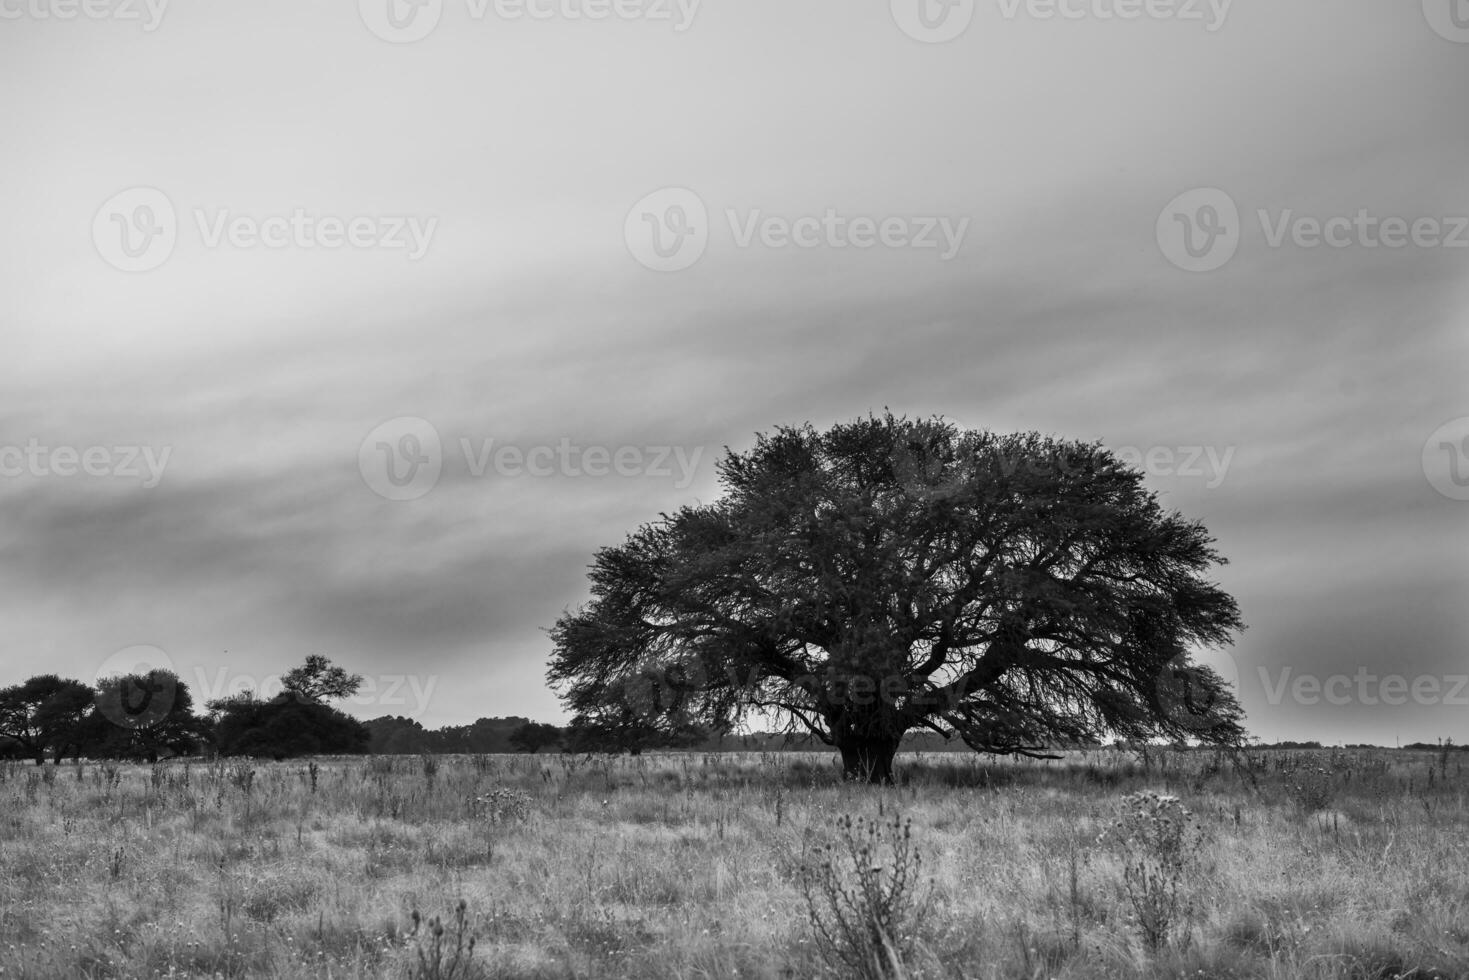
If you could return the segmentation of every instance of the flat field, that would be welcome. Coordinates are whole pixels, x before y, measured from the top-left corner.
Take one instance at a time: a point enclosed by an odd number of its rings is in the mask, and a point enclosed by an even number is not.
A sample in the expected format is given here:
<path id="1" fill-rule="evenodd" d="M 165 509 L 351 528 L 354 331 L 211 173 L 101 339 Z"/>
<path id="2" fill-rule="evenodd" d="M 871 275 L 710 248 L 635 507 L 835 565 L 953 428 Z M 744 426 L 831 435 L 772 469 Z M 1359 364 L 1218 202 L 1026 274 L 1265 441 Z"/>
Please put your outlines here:
<path id="1" fill-rule="evenodd" d="M 841 784 L 829 756 L 809 754 L 386 757 L 264 763 L 172 762 L 155 766 L 0 764 L 0 978 L 262 977 L 759 978 L 872 975 L 917 978 L 1469 978 L 1469 819 L 1458 752 L 1253 752 L 1244 766 L 1210 752 L 1093 750 L 1053 762 L 997 760 L 962 754 L 900 755 L 900 785 L 881 788 Z M 1173 804 L 1140 797 L 1132 822 L 1116 827 L 1126 794 L 1175 795 L 1194 817 L 1183 822 Z M 891 853 L 893 819 L 911 823 L 907 841 L 920 860 Z M 475 948 L 452 964 L 458 903 Z M 866 967 L 841 958 L 877 934 Z M 847 943 L 830 900 L 857 929 Z M 894 874 L 909 872 L 904 894 L 891 898 Z M 437 963 L 431 917 L 444 922 Z"/>

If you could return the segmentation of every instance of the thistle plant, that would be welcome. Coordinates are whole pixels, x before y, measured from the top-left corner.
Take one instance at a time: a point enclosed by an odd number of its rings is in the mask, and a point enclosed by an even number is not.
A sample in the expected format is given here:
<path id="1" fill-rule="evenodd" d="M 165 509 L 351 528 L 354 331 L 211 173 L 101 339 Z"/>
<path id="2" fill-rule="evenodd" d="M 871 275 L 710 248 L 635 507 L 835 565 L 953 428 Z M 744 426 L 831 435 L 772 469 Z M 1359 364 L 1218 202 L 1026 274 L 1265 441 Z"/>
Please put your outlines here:
<path id="1" fill-rule="evenodd" d="M 408 935 L 416 944 L 416 961 L 410 971 L 411 980 L 465 980 L 482 974 L 472 960 L 477 939 L 467 930 L 467 902 L 461 898 L 455 907 L 452 925 L 447 927 L 437 915 L 425 922 L 417 908 L 412 913 L 413 928 Z"/>
<path id="2" fill-rule="evenodd" d="M 917 926 L 926 911 L 931 893 L 920 893 L 921 855 L 912 843 L 911 822 L 895 815 L 890 822 L 844 815 L 835 820 L 836 841 L 816 845 L 801 868 L 799 881 L 818 950 L 832 967 L 843 976 L 874 980 L 902 977 L 904 960 L 911 955 Z"/>
<path id="3" fill-rule="evenodd" d="M 525 791 L 501 788 L 497 788 L 475 799 L 475 804 L 482 809 L 491 823 L 497 824 L 511 820 L 526 821 L 529 817 L 532 799 Z"/>
<path id="4" fill-rule="evenodd" d="M 1191 918 L 1195 907 L 1185 885 L 1191 873 L 1197 870 L 1197 860 L 1203 844 L 1203 834 L 1193 814 L 1175 797 L 1143 792 L 1122 797 L 1119 817 L 1097 839 L 1117 852 L 1123 867 L 1123 884 L 1135 914 L 1144 944 L 1153 951 L 1163 947 L 1180 923 Z"/>

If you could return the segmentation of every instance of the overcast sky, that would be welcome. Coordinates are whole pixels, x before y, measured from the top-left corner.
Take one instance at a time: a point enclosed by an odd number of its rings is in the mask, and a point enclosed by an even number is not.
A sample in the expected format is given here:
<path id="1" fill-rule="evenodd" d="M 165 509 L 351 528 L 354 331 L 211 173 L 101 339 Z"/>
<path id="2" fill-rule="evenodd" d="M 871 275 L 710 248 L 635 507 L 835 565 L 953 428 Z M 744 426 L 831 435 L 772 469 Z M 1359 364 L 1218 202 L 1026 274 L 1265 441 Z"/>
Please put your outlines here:
<path id="1" fill-rule="evenodd" d="M 1138 453 L 1166 503 L 1206 522 L 1232 563 L 1220 573 L 1250 627 L 1219 665 L 1239 682 L 1251 730 L 1262 737 L 1357 741 L 1469 740 L 1469 535 L 1469 218 L 1469 35 L 1440 0 L 1062 2 L 1066 19 L 1041 2 L 904 0 L 569 0 L 301 2 L 0 0 L 0 189 L 3 357 L 0 361 L 0 683 L 49 670 L 90 680 L 106 665 L 165 657 L 203 698 L 268 679 L 314 652 L 368 675 L 373 687 L 355 714 L 411 714 L 432 727 L 492 715 L 563 716 L 543 681 L 551 622 L 582 599 L 591 554 L 662 511 L 715 496 L 714 458 L 778 424 L 844 420 L 884 408 L 1002 431 L 1033 429 Z"/>

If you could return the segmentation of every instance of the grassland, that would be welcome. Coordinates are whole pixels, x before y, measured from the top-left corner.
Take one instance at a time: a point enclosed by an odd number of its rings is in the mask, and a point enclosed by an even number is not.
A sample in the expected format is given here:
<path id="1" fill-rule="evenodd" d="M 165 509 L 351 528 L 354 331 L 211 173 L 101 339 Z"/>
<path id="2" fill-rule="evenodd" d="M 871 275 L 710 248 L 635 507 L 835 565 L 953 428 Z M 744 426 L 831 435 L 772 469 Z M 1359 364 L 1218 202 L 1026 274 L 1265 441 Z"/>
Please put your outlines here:
<path id="1" fill-rule="evenodd" d="M 815 942 L 799 875 L 842 815 L 910 818 L 929 907 L 909 935 L 901 976 L 969 978 L 1249 977 L 1308 978 L 1469 977 L 1469 816 L 1457 753 L 1259 753 L 1246 769 L 1203 752 L 1127 753 L 1101 749 L 1057 762 L 1007 762 L 953 754 L 902 757 L 900 786 L 882 789 L 841 784 L 826 756 L 785 754 L 665 755 L 615 759 L 556 756 L 402 757 L 296 762 L 0 767 L 0 977 L 13 978 L 253 977 L 317 978 L 433 976 L 427 925 L 413 934 L 413 911 L 444 918 L 452 947 L 454 907 L 464 900 L 466 931 L 477 939 L 466 978 L 772 978 L 835 975 Z M 1194 812 L 1203 843 L 1180 883 L 1184 915 L 1159 949 L 1144 944 L 1119 853 L 1102 840 L 1125 794 L 1147 790 L 1176 795 Z"/>

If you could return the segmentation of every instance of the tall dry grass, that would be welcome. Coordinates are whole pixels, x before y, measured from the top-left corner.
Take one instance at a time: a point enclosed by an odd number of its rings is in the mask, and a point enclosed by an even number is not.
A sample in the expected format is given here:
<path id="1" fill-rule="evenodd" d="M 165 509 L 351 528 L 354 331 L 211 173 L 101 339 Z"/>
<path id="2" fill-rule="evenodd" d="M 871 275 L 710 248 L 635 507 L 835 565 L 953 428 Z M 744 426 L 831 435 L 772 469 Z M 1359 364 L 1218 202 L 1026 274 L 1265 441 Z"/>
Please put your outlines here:
<path id="1" fill-rule="evenodd" d="M 840 846 L 840 817 L 909 821 L 928 906 L 892 943 L 902 960 L 884 967 L 892 976 L 947 978 L 1424 978 L 1469 976 L 1469 818 L 1460 763 L 1433 753 L 1262 753 L 1243 769 L 1210 753 L 1152 752 L 1145 758 L 1105 749 L 1046 764 L 943 754 L 901 757 L 901 785 L 883 790 L 842 784 L 827 756 L 738 754 L 605 759 L 557 756 L 325 759 L 308 762 L 35 767 L 0 764 L 0 978 L 313 977 L 430 977 L 434 917 L 446 931 L 439 948 L 439 975 L 453 956 L 458 902 L 474 947 L 454 964 L 456 978 L 799 978 L 840 974 L 816 937 L 800 876 L 826 845 Z M 1177 914 L 1162 940 L 1151 942 L 1128 887 L 1127 855 L 1097 840 L 1117 820 L 1123 795 L 1147 791 L 1181 798 L 1205 840 L 1179 884 Z"/>

